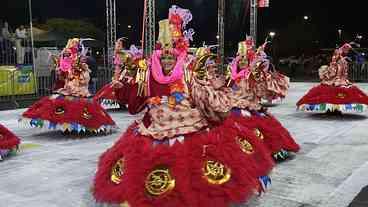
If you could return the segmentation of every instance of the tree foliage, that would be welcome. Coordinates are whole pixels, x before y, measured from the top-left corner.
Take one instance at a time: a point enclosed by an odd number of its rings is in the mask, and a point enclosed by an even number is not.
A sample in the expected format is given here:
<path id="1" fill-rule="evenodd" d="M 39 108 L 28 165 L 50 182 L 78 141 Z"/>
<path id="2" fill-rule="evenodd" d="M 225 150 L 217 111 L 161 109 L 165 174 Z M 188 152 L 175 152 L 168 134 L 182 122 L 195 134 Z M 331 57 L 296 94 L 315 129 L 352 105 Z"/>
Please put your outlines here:
<path id="1" fill-rule="evenodd" d="M 87 21 L 81 20 L 75 20 L 60 18 L 53 18 L 48 20 L 47 20 L 45 24 L 39 26 L 41 27 L 41 28 L 56 32 L 64 35 L 67 37 L 75 37 L 92 38 L 100 40 L 104 40 L 104 32 L 93 24 Z"/>

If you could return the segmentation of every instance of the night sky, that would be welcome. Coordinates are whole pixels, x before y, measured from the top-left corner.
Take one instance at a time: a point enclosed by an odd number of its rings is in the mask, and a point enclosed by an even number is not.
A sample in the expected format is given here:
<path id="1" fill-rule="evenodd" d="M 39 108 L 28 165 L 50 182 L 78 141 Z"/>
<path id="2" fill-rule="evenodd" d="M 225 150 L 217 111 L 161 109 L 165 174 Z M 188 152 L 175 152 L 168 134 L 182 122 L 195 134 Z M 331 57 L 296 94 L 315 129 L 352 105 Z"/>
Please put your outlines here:
<path id="1" fill-rule="evenodd" d="M 259 18 L 259 35 L 262 40 L 269 31 L 274 31 L 285 39 L 281 44 L 287 44 L 286 39 L 292 39 L 296 36 L 303 36 L 310 41 L 315 41 L 322 47 L 334 45 L 338 36 L 337 30 L 342 28 L 344 39 L 349 42 L 357 34 L 361 34 L 364 38 L 368 38 L 368 28 L 365 22 L 365 8 L 361 5 L 364 0 L 357 0 L 353 1 L 349 4 L 342 1 L 322 0 L 270 0 L 270 8 L 260 9 Z M 42 23 L 49 18 L 56 17 L 85 19 L 92 22 L 102 29 L 105 29 L 105 0 L 33 0 L 33 16 L 35 20 Z M 217 18 L 217 0 L 156 0 L 157 6 L 157 13 L 158 19 L 166 17 L 168 5 L 176 4 L 189 9 L 193 12 L 194 20 L 191 26 L 197 31 L 196 35 L 197 43 L 206 41 L 210 44 L 215 43 Z M 133 42 L 139 40 L 141 31 L 142 13 L 143 1 L 131 0 L 117 0 L 118 8 L 117 13 L 119 26 L 118 31 L 118 36 L 129 36 Z M 18 25 L 28 22 L 28 13 L 27 0 L 2 0 L 2 5 L 0 9 L 0 20 L 7 20 L 11 25 L 13 29 Z M 243 19 L 239 18 L 239 22 L 233 23 L 232 28 L 228 29 L 228 36 L 235 42 L 243 38 L 248 30 L 249 18 Z M 308 21 L 302 20 L 305 15 L 310 16 Z M 233 4 L 236 0 L 227 0 L 228 4 Z M 127 30 L 127 25 L 133 25 L 131 30 Z M 296 39 L 291 41 L 297 42 L 302 40 Z M 245 10 L 243 7 L 237 9 Z"/>

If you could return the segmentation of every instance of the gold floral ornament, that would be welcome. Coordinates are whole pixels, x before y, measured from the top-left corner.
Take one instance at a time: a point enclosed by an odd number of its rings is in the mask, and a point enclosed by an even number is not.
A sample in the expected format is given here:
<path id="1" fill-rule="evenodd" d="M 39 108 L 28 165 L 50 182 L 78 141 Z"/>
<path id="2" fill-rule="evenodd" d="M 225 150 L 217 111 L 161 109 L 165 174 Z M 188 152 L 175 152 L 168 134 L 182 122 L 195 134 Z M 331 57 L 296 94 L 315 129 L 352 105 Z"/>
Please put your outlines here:
<path id="1" fill-rule="evenodd" d="M 226 166 L 219 162 L 211 160 L 207 160 L 203 169 L 204 177 L 210 184 L 216 185 L 220 185 L 225 183 L 229 181 L 231 177 L 231 169 L 227 168 Z"/>
<path id="2" fill-rule="evenodd" d="M 239 145 L 242 151 L 247 154 L 252 154 L 254 151 L 253 147 L 245 138 L 237 137 L 237 142 Z"/>
<path id="3" fill-rule="evenodd" d="M 87 119 L 88 120 L 92 118 L 92 116 L 89 112 L 87 108 L 84 108 L 82 114 L 82 118 Z"/>
<path id="4" fill-rule="evenodd" d="M 124 158 L 122 158 L 118 160 L 113 167 L 111 171 L 111 181 L 116 184 L 120 184 L 121 180 L 122 177 L 124 173 L 125 165 Z"/>
<path id="5" fill-rule="evenodd" d="M 338 98 L 343 99 L 346 97 L 346 94 L 344 93 L 339 93 L 335 96 Z"/>
<path id="6" fill-rule="evenodd" d="M 263 134 L 260 130 L 261 129 L 256 128 L 255 127 L 254 132 L 256 136 L 257 137 L 262 140 L 264 139 L 264 135 Z"/>
<path id="7" fill-rule="evenodd" d="M 60 106 L 61 107 L 57 107 L 54 112 L 56 115 L 61 115 L 65 113 L 64 107 Z"/>
<path id="8" fill-rule="evenodd" d="M 175 186 L 175 180 L 170 174 L 170 172 L 168 168 L 164 167 L 158 167 L 150 173 L 149 174 L 146 179 L 145 183 L 145 187 L 148 194 L 152 196 L 159 196 L 172 190 Z"/>

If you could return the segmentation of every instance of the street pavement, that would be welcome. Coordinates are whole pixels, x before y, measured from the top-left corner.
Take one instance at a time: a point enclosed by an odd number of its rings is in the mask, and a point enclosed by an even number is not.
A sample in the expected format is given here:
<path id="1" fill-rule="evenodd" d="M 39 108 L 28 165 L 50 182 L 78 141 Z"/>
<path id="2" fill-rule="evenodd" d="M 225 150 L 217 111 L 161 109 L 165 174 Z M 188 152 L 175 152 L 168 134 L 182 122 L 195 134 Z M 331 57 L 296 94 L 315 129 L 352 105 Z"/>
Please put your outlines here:
<path id="1" fill-rule="evenodd" d="M 301 146 L 301 151 L 291 160 L 277 165 L 271 174 L 272 186 L 265 195 L 253 197 L 248 203 L 235 206 L 240 207 L 347 207 L 358 194 L 364 186 L 368 186 L 368 112 L 361 114 L 346 114 L 342 116 L 330 116 L 297 112 L 294 104 L 316 83 L 292 83 L 288 97 L 279 105 L 269 109 L 278 118 L 291 133 Z M 73 137 L 67 137 L 60 133 L 20 127 L 17 120 L 24 109 L 0 111 L 0 122 L 10 129 L 22 139 L 23 143 L 19 154 L 0 163 L 0 207 L 101 207 L 102 205 L 95 204 L 90 193 L 90 189 L 99 155 L 114 143 L 125 129 L 136 117 L 124 112 L 109 112 L 119 127 L 117 131 L 110 135 L 85 138 Z M 368 84 L 357 84 L 364 90 L 368 92 Z"/>

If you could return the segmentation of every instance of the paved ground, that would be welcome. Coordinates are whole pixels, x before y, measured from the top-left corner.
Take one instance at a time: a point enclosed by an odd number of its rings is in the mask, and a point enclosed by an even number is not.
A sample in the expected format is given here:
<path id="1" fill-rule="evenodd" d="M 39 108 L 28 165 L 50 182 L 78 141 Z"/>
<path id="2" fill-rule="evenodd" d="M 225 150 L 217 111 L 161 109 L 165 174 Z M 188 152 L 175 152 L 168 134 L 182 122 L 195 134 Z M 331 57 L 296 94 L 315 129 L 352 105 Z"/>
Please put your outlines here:
<path id="1" fill-rule="evenodd" d="M 278 165 L 272 173 L 273 185 L 269 192 L 264 196 L 255 198 L 246 204 L 240 206 L 244 207 L 346 207 L 360 191 L 362 187 L 368 185 L 368 133 L 364 130 L 368 125 L 368 114 L 356 115 L 346 115 L 342 117 L 330 117 L 295 112 L 295 102 L 314 84 L 306 83 L 294 83 L 291 88 L 290 94 L 283 104 L 270 109 L 290 131 L 301 145 L 303 150 L 291 161 Z M 121 128 L 113 135 L 75 140 L 64 136 L 58 132 L 44 132 L 32 129 L 19 128 L 17 119 L 23 110 L 13 110 L 11 111 L 0 111 L 0 121 L 23 139 L 22 152 L 17 156 L 0 163 L 0 207 L 16 206 L 39 207 L 86 207 L 95 206 L 89 192 L 89 187 L 95 171 L 98 156 L 111 145 L 134 118 L 124 112 L 111 112 L 113 118 Z M 368 84 L 360 84 L 359 86 L 368 91 Z"/>

